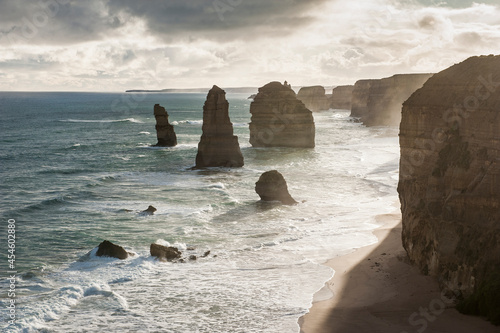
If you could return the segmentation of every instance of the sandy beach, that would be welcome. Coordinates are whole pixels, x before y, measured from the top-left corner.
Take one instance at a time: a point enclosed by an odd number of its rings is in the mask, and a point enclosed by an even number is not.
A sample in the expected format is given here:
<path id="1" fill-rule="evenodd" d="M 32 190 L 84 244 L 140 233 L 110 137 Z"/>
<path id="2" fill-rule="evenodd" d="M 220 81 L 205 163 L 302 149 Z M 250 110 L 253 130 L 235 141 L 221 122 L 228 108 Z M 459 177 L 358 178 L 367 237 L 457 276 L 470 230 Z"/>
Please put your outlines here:
<path id="1" fill-rule="evenodd" d="M 454 309 L 453 304 L 439 289 L 437 281 L 432 277 L 422 275 L 417 269 L 409 264 L 404 250 L 401 244 L 401 214 L 378 215 L 377 220 L 382 226 L 373 232 L 380 242 L 361 248 L 350 254 L 332 259 L 326 264 L 335 270 L 334 276 L 326 285 L 334 295 L 330 299 L 314 302 L 308 314 L 300 318 L 301 333 L 355 333 L 359 332 L 382 333 L 411 333 L 416 332 L 465 333 L 476 332 L 487 333 L 500 332 L 500 327 L 494 326 L 482 318 L 462 315 Z"/>

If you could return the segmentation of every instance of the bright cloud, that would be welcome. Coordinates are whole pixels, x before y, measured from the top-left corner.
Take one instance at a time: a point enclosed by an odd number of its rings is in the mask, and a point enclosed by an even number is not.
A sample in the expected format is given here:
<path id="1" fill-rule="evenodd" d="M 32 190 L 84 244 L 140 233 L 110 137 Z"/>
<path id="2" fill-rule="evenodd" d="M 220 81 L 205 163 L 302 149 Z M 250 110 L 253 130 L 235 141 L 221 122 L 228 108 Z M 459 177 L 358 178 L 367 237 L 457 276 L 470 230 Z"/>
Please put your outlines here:
<path id="1" fill-rule="evenodd" d="M 226 0 L 210 1 L 200 0 L 144 1 L 92 0 L 85 2 L 66 0 L 37 0 L 18 2 L 0 0 L 0 90 L 61 90 L 122 91 L 128 89 L 149 89 L 224 86 L 260 86 L 272 80 L 286 80 L 297 85 L 324 85 L 353 84 L 357 79 L 386 77 L 396 73 L 437 72 L 472 55 L 498 53 L 496 46 L 500 44 L 500 7 L 489 1 L 460 1 L 451 6 L 433 0 L 362 0 L 358 1 L 336 0 L 276 0 Z"/>

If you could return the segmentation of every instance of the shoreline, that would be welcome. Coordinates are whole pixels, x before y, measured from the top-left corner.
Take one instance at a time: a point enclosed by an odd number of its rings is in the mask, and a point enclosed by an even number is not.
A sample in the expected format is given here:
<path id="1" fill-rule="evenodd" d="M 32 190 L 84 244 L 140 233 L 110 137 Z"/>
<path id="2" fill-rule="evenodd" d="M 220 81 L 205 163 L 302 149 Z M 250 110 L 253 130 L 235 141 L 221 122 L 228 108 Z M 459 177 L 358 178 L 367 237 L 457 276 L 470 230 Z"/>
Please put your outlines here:
<path id="1" fill-rule="evenodd" d="M 328 288 L 333 296 L 325 300 L 314 301 L 308 313 L 299 319 L 300 333 L 363 333 L 368 332 L 393 333 L 434 332 L 467 333 L 474 332 L 491 333 L 500 332 L 500 328 L 479 317 L 467 316 L 459 313 L 454 307 L 453 302 L 446 298 L 439 288 L 437 281 L 434 277 L 422 275 L 417 268 L 410 265 L 401 243 L 401 213 L 394 213 L 376 216 L 377 222 L 382 225 L 372 232 L 379 239 L 377 243 L 360 248 L 349 254 L 331 259 L 325 264 L 335 270 L 335 274 L 315 296 L 325 292 L 323 288 Z"/>

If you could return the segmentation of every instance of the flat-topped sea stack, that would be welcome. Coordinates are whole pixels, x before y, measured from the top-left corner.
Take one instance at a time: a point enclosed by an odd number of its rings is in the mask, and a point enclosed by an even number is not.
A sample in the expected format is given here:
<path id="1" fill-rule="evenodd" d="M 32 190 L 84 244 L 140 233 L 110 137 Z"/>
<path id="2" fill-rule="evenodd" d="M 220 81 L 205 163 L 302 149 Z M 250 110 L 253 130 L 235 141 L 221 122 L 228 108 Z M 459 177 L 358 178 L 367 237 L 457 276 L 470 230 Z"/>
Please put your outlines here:
<path id="1" fill-rule="evenodd" d="M 203 109 L 203 118 L 202 135 L 198 147 L 198 152 L 196 158 L 196 168 L 211 167 L 242 167 L 244 163 L 243 157 L 240 149 L 237 136 L 233 135 L 233 126 L 229 117 L 229 104 L 225 96 L 225 91 L 214 85 L 208 94 Z"/>
<path id="2" fill-rule="evenodd" d="M 324 87 L 320 86 L 313 86 L 309 87 L 302 87 L 297 94 L 297 98 L 304 103 L 304 104 L 309 110 L 314 112 L 326 110 L 330 109 L 330 99 L 326 96 Z"/>
<path id="3" fill-rule="evenodd" d="M 252 115 L 250 126 L 250 142 L 253 147 L 282 147 L 313 148 L 315 145 L 315 126 L 312 113 L 301 101 L 297 99 L 295 92 L 288 86 L 283 85 L 279 82 L 272 82 L 260 88 L 258 93 L 251 104 L 250 111 Z"/>
<path id="4" fill-rule="evenodd" d="M 160 106 L 159 104 L 155 104 L 154 109 L 154 114 L 156 121 L 156 126 L 155 126 L 157 134 L 157 138 L 158 142 L 155 146 L 164 147 L 172 147 L 177 145 L 177 140 L 174 128 L 171 124 L 169 124 L 168 118 L 169 116 L 164 107 Z"/>
<path id="5" fill-rule="evenodd" d="M 403 102 L 414 92 L 422 86 L 433 74 L 399 74 L 391 77 L 377 80 L 361 80 L 356 82 L 352 94 L 351 117 L 358 117 L 367 126 L 398 126 L 401 119 L 401 110 Z"/>
<path id="6" fill-rule="evenodd" d="M 459 306 L 460 311 L 484 315 L 500 324 L 500 56 L 482 56 L 470 58 L 433 76 L 403 104 L 400 131 L 401 161 L 398 191 L 401 203 L 403 229 L 402 240 L 409 257 L 424 273 L 437 276 L 442 286 L 465 299 Z"/>
<path id="7" fill-rule="evenodd" d="M 332 89 L 332 93 L 330 99 L 330 108 L 335 109 L 351 110 L 351 103 L 354 86 L 352 85 L 346 85 L 344 86 L 338 86 Z"/>

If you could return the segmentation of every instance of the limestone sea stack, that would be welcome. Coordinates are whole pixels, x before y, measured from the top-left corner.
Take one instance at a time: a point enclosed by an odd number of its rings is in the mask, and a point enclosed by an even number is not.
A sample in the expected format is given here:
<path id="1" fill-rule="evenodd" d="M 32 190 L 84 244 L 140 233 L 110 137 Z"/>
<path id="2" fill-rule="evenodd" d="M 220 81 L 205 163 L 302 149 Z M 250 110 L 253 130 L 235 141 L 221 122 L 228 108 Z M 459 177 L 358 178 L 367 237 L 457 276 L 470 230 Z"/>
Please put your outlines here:
<path id="1" fill-rule="evenodd" d="M 402 103 L 414 92 L 422 86 L 433 74 L 400 74 L 390 77 L 377 80 L 361 80 L 356 82 L 352 94 L 351 117 L 359 117 L 362 122 L 367 126 L 398 126 L 401 119 L 401 113 Z"/>
<path id="2" fill-rule="evenodd" d="M 279 82 L 272 82 L 260 88 L 258 92 L 250 106 L 250 111 L 252 115 L 249 127 L 250 131 L 250 142 L 253 147 L 282 147 L 313 148 L 315 145 L 315 126 L 312 112 L 297 98 L 295 93 L 288 85 L 284 85 Z"/>
<path id="3" fill-rule="evenodd" d="M 484 315 L 500 324 L 500 56 L 482 56 L 470 58 L 433 76 L 403 104 L 400 131 L 401 160 L 398 190 L 401 203 L 403 229 L 402 234 L 403 245 L 411 261 L 425 273 L 437 276 L 443 288 L 450 290 L 464 299 L 459 308 L 464 311 Z"/>
<path id="4" fill-rule="evenodd" d="M 208 94 L 203 109 L 203 124 L 202 129 L 203 133 L 198 146 L 198 152 L 196 158 L 196 168 L 211 167 L 242 167 L 244 164 L 243 156 L 240 149 L 237 136 L 233 135 L 233 127 L 229 117 L 229 104 L 225 97 L 225 91 L 214 85 Z"/>
<path id="5" fill-rule="evenodd" d="M 262 174 L 259 179 L 256 183 L 255 192 L 260 196 L 262 201 L 279 201 L 287 205 L 292 205 L 297 203 L 291 196 L 288 191 L 287 184 L 282 174 L 275 170 L 271 170 L 273 171 L 268 171 Z"/>
<path id="6" fill-rule="evenodd" d="M 343 86 L 338 86 L 332 89 L 332 93 L 330 99 L 330 108 L 335 109 L 351 110 L 351 104 L 352 94 L 354 89 L 354 85 L 347 85 Z"/>
<path id="7" fill-rule="evenodd" d="M 297 98 L 304 103 L 304 104 L 310 111 L 315 112 L 324 110 L 328 110 L 330 107 L 330 99 L 326 96 L 324 87 L 320 86 L 312 86 L 310 87 L 302 87 L 297 94 Z"/>
<path id="8" fill-rule="evenodd" d="M 154 146 L 165 147 L 172 147 L 177 145 L 177 140 L 174 128 L 169 122 L 168 119 L 169 116 L 164 107 L 160 106 L 159 104 L 155 104 L 154 109 L 154 114 L 156 121 L 156 127 L 157 137 L 158 143 Z"/>

